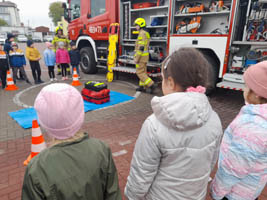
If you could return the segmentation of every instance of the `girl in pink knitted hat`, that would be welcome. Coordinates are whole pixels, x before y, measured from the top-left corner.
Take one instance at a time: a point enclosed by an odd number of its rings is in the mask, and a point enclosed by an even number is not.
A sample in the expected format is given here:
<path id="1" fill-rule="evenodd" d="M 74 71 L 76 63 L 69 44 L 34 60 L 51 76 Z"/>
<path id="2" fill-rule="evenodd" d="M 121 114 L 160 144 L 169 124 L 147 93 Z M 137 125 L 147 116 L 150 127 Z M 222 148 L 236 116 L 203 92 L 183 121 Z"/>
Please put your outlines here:
<path id="1" fill-rule="evenodd" d="M 61 83 L 51 84 L 43 88 L 35 99 L 34 107 L 37 113 L 39 122 L 42 128 L 44 128 L 47 134 L 53 138 L 51 146 L 40 153 L 32 159 L 26 169 L 22 191 L 22 200 L 51 199 L 79 200 L 84 199 L 97 200 L 104 199 L 121 200 L 121 196 L 118 181 L 117 173 L 110 148 L 100 140 L 89 137 L 89 135 L 80 130 L 84 120 L 84 103 L 80 92 L 75 88 L 67 84 Z"/>
<path id="2" fill-rule="evenodd" d="M 244 75 L 244 78 L 246 86 L 244 90 L 244 97 L 246 105 L 242 107 L 240 112 L 238 115 L 225 131 L 221 146 L 218 166 L 218 170 L 211 186 L 213 199 L 218 200 L 224 199 L 235 200 L 254 200 L 260 195 L 266 184 L 267 180 L 267 61 L 264 61 L 248 68 Z"/>

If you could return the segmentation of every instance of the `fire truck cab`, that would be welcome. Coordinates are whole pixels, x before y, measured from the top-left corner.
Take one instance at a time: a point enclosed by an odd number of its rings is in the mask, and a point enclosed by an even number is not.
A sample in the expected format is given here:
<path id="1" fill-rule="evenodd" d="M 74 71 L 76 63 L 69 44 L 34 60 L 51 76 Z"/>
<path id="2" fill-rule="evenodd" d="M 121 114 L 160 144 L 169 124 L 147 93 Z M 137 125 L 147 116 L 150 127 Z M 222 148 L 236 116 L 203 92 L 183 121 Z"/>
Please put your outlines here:
<path id="1" fill-rule="evenodd" d="M 146 0 L 68 0 L 68 5 L 64 4 L 65 10 L 65 18 L 69 23 L 68 31 L 70 40 L 76 41 L 77 46 L 80 51 L 82 60 L 81 65 L 83 72 L 88 73 L 96 73 L 98 68 L 106 68 L 107 64 L 109 28 L 110 24 L 115 23 L 119 23 L 120 25 L 117 66 L 112 69 L 115 71 L 131 73 L 135 73 L 135 68 L 133 60 L 134 45 L 137 36 L 134 32 L 135 28 L 133 23 L 136 18 L 141 17 L 145 19 L 147 24 L 146 28 L 149 32 L 151 36 L 150 49 L 150 59 L 147 65 L 148 69 L 148 74 L 152 77 L 160 76 L 161 63 L 165 57 L 181 47 L 194 47 L 198 49 L 202 52 L 212 65 L 210 80 L 211 88 L 216 86 L 231 89 L 242 90 L 244 86 L 243 74 L 247 67 L 259 61 L 264 60 L 267 54 L 267 31 L 266 27 L 267 15 L 267 0 L 200 0 L 197 2 L 193 0 L 189 1 L 183 0 L 154 0 L 150 1 Z"/>

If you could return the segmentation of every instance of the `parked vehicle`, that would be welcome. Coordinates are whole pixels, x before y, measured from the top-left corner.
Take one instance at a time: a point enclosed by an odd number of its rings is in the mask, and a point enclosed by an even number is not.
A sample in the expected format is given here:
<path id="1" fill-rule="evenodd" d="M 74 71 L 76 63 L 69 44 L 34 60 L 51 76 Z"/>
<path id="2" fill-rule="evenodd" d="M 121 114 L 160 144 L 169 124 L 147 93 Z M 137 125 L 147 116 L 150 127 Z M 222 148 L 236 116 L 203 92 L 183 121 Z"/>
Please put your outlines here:
<path id="1" fill-rule="evenodd" d="M 45 37 L 44 35 L 44 42 L 52 42 L 53 38 L 54 37 L 50 35 L 46 35 Z"/>
<path id="2" fill-rule="evenodd" d="M 20 42 L 27 42 L 28 38 L 24 35 L 18 35 L 17 37 L 17 41 Z"/>
<path id="3" fill-rule="evenodd" d="M 112 69 L 119 72 L 136 73 L 132 56 L 137 35 L 132 33 L 135 29 L 133 22 L 137 17 L 141 17 L 145 19 L 147 24 L 147 28 L 151 36 L 150 47 L 150 58 L 158 54 L 165 57 L 179 48 L 185 46 L 191 46 L 200 50 L 210 62 L 212 65 L 210 82 L 212 87 L 218 86 L 219 87 L 237 90 L 243 90 L 244 86 L 243 73 L 250 65 L 262 60 L 267 56 L 267 31 L 266 27 L 267 21 L 267 2 L 262 0 L 250 0 L 246 1 L 238 0 L 218 0 L 220 1 L 201 0 L 197 3 L 193 0 L 188 1 L 178 0 L 155 0 L 150 3 L 146 0 L 79 0 L 81 1 L 68 0 L 68 4 L 63 4 L 65 11 L 65 19 L 69 22 L 68 29 L 70 40 L 76 41 L 76 45 L 80 51 L 81 55 L 81 67 L 84 73 L 96 73 L 98 68 L 106 66 L 108 45 L 109 29 L 111 23 L 120 23 L 120 29 L 118 55 L 118 65 Z M 161 65 L 162 59 L 154 59 L 149 60 L 148 65 L 148 72 L 152 77 L 160 76 Z M 161 47 L 160 53 L 154 54 L 151 51 L 160 49 L 157 47 Z"/>
<path id="4" fill-rule="evenodd" d="M 33 36 L 32 39 L 34 42 L 42 42 L 42 39 L 38 36 Z"/>
<path id="5" fill-rule="evenodd" d="M 0 35 L 0 43 L 5 43 L 6 37 L 4 35 Z"/>

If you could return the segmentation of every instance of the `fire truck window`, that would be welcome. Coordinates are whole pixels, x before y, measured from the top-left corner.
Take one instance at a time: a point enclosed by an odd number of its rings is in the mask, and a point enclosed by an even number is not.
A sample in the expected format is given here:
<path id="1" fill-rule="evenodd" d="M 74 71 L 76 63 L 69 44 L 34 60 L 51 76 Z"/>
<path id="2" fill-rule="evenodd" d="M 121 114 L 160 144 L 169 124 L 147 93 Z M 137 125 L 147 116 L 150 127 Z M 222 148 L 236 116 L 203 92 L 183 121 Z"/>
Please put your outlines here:
<path id="1" fill-rule="evenodd" d="M 91 17 L 94 17 L 105 13 L 106 11 L 106 0 L 92 0 L 91 3 Z"/>
<path id="2" fill-rule="evenodd" d="M 80 0 L 72 0 L 71 3 L 71 19 L 73 20 L 80 17 Z"/>

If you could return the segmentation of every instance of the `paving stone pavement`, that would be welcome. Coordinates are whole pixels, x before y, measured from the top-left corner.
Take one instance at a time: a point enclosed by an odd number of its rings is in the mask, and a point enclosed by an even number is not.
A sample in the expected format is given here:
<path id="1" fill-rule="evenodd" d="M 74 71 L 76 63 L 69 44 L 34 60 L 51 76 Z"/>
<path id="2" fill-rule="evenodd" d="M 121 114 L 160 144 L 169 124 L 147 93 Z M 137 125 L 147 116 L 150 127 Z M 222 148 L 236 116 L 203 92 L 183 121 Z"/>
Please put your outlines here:
<path id="1" fill-rule="evenodd" d="M 150 102 L 153 95 L 147 94 L 141 94 L 133 101 L 104 109 L 88 112 L 85 116 L 85 121 L 82 130 L 88 132 L 90 136 L 98 138 L 106 142 L 111 148 L 115 162 L 118 171 L 120 188 L 122 192 L 125 186 L 129 172 L 132 155 L 135 143 L 144 120 L 152 113 Z M 23 178 L 25 170 L 23 162 L 30 153 L 31 139 L 31 129 L 24 130 L 8 116 L 8 112 L 22 109 L 22 107 L 15 104 L 13 101 L 14 96 L 19 92 L 29 87 L 29 85 L 23 82 L 18 82 L 19 91 L 7 92 L 0 90 L 0 182 L 0 200 L 7 200 L 20 199 Z M 224 129 L 235 117 L 244 103 L 241 92 L 223 90 L 219 90 L 209 98 L 214 109 L 220 116 Z M 119 81 L 115 81 L 109 84 L 109 89 L 133 96 L 136 94 L 134 88 L 137 82 L 136 76 L 126 75 L 121 75 Z M 28 105 L 32 105 L 36 96 L 44 84 L 31 89 L 20 96 L 21 102 Z M 100 71 L 100 73 L 95 75 L 82 75 L 83 83 L 87 80 L 105 80 L 105 75 L 104 71 Z M 48 81 L 47 71 L 42 61 L 41 62 L 43 80 Z M 267 200 L 267 189 L 265 188 L 264 192 L 259 200 Z M 42 52 L 44 48 L 44 44 L 36 44 L 37 48 Z M 32 77 L 27 65 L 27 73 L 32 81 Z M 162 95 L 158 88 L 156 95 Z M 43 132 L 47 142 L 49 140 L 45 133 Z M 216 168 L 212 174 L 213 178 Z M 210 200 L 209 195 L 206 199 Z M 82 86 L 77 88 L 81 90 Z"/>

